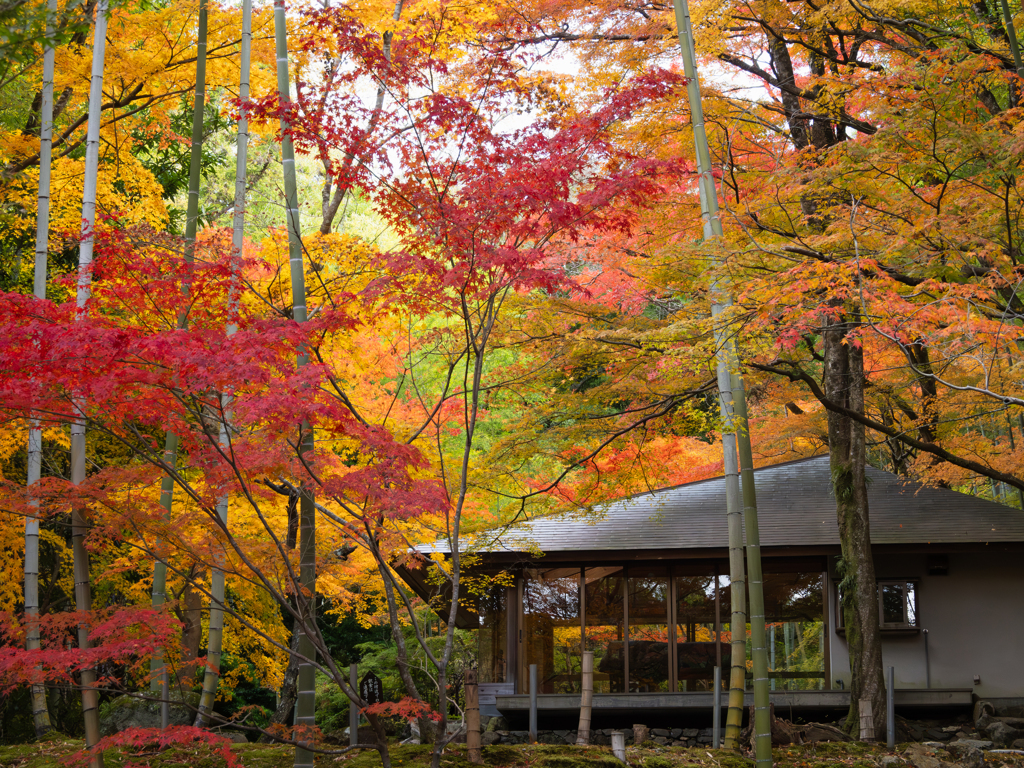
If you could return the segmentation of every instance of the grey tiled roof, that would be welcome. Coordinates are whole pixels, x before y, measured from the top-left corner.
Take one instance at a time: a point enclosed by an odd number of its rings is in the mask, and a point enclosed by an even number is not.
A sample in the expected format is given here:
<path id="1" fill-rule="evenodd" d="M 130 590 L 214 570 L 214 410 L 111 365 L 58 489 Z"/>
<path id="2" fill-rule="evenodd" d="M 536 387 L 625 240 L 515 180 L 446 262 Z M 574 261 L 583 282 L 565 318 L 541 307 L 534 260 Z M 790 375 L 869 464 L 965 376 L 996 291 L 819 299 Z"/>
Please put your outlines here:
<path id="1" fill-rule="evenodd" d="M 481 537 L 474 549 L 485 539 L 484 552 L 517 552 L 540 548 L 542 552 L 727 548 L 724 478 L 720 477 L 633 496 L 604 505 L 587 518 L 560 516 L 539 518 L 511 526 L 501 534 Z M 906 480 L 870 466 L 867 471 L 872 543 L 877 544 L 923 544 L 1024 542 L 1024 511 L 975 497 Z M 829 458 L 824 456 L 758 468 L 755 477 L 762 547 L 838 546 L 839 542 L 835 502 L 830 486 Z M 447 551 L 440 542 L 422 547 L 421 551 Z"/>

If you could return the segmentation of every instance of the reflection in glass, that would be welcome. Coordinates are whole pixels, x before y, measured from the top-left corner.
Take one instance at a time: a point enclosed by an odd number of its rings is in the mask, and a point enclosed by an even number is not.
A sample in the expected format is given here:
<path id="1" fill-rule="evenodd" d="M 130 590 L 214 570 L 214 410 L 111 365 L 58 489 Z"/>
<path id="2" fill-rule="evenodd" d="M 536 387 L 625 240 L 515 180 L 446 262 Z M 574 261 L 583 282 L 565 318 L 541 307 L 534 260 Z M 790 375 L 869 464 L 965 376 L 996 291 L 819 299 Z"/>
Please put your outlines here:
<path id="1" fill-rule="evenodd" d="M 580 612 L 580 570 L 568 568 L 527 570 L 523 588 L 523 598 L 525 669 L 531 664 L 538 664 L 539 693 L 572 693 L 580 690 L 582 656 Z M 524 674 L 524 686 L 528 685 L 528 676 Z"/>
<path id="2" fill-rule="evenodd" d="M 594 693 L 625 692 L 625 668 L 623 651 L 625 638 L 623 595 L 625 584 L 623 567 L 610 566 L 585 569 L 586 595 L 586 648 L 594 652 Z"/>
<path id="3" fill-rule="evenodd" d="M 816 690 L 824 688 L 824 636 L 822 590 L 824 576 L 819 572 L 798 573 L 765 574 L 763 583 L 766 621 L 768 633 L 769 668 L 772 690 Z"/>
<path id="4" fill-rule="evenodd" d="M 478 639 L 479 648 L 478 677 L 480 683 L 502 683 L 506 681 L 507 669 L 507 640 L 506 623 L 507 617 L 506 604 L 507 588 L 503 586 L 494 586 L 478 599 L 479 622 Z"/>
<path id="5" fill-rule="evenodd" d="M 716 644 L 715 619 L 715 600 L 716 576 L 676 576 L 676 644 L 678 691 L 709 690 L 713 685 L 714 668 L 718 663 L 719 654 Z M 727 680 L 730 655 L 727 642 L 721 649 L 723 680 Z"/>
<path id="6" fill-rule="evenodd" d="M 891 584 L 885 584 L 881 585 L 882 599 L 883 624 L 901 624 L 905 622 L 904 601 L 903 589 L 901 585 Z"/>
<path id="7" fill-rule="evenodd" d="M 628 574 L 629 664 L 630 692 L 652 692 L 669 690 L 668 624 L 668 599 L 669 587 L 667 567 L 650 567 L 642 568 L 630 567 Z"/>

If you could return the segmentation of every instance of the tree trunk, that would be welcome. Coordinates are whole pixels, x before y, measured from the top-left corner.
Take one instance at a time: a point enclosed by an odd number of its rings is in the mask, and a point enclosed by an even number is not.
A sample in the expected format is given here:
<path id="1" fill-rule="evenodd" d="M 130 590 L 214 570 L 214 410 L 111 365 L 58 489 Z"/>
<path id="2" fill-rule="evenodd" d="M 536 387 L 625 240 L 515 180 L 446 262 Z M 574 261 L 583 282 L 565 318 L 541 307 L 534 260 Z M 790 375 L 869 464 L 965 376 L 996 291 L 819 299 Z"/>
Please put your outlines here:
<path id="1" fill-rule="evenodd" d="M 886 731 L 886 717 L 877 590 L 870 540 L 866 475 L 865 431 L 862 425 L 843 415 L 827 411 L 831 476 L 836 503 L 842 555 L 839 571 L 842 603 L 851 668 L 851 699 L 845 730 L 856 738 L 869 741 L 880 739 Z M 829 322 L 825 330 L 825 350 L 824 390 L 830 399 L 858 413 L 864 410 L 863 349 L 849 334 L 857 325 L 842 318 Z"/>
<path id="2" fill-rule="evenodd" d="M 309 730 L 315 726 L 315 648 L 312 636 L 316 634 L 316 538 L 315 501 L 311 482 L 303 481 L 300 485 L 299 516 L 300 542 L 300 584 L 296 592 L 296 605 L 300 619 L 295 628 L 298 639 L 298 653 L 307 660 L 299 662 L 295 727 Z M 293 319 L 298 323 L 306 323 L 307 315 L 303 249 L 293 146 L 287 121 L 283 116 L 280 122 L 286 221 L 288 236 Z M 278 97 L 283 108 L 290 103 L 290 83 L 288 65 L 287 33 L 284 0 L 274 0 L 274 18 Z M 301 439 L 298 452 L 302 463 L 311 462 L 315 458 L 312 426 L 305 419 L 301 425 Z M 293 764 L 298 768 L 314 768 L 314 752 L 297 745 Z M 296 366 L 301 369 L 309 362 L 308 350 L 300 349 Z M 298 740 L 310 739 L 300 732 Z"/>
<path id="3" fill-rule="evenodd" d="M 199 211 L 199 189 L 202 154 L 207 48 L 207 26 L 208 16 L 206 0 L 199 0 L 197 39 L 196 79 L 190 152 L 189 181 L 186 213 L 185 246 L 184 258 L 187 263 L 193 262 Z M 164 509 L 165 519 L 170 521 L 173 503 L 174 478 L 171 473 L 175 470 L 179 441 L 177 436 L 169 431 L 165 436 L 163 459 L 169 470 L 162 480 L 160 502 Z M 154 565 L 151 604 L 154 609 L 160 608 L 165 599 L 167 566 L 163 560 L 157 560 Z M 152 691 L 159 689 L 164 671 L 164 656 L 162 651 L 152 657 L 150 669 Z M 178 319 L 178 328 L 187 328 L 187 315 L 183 312 Z M 181 290 L 187 294 L 189 290 L 187 279 Z"/>
<path id="4" fill-rule="evenodd" d="M 90 85 L 86 150 L 83 176 L 82 239 L 80 244 L 76 301 L 79 319 L 86 318 L 90 299 L 99 154 L 99 144 L 107 22 L 107 0 L 99 0 L 96 11 Z M 74 586 L 76 610 L 85 615 L 91 608 L 90 562 L 84 541 L 90 522 L 82 505 L 74 502 L 71 509 Z M 100 738 L 95 669 L 82 669 L 80 674 L 86 743 L 87 750 L 95 750 Z M 79 415 L 71 426 L 71 481 L 75 486 L 84 482 L 86 474 L 86 422 L 84 414 L 85 403 L 76 396 L 75 409 Z M 88 650 L 91 646 L 88 624 L 84 621 L 78 625 L 78 643 L 81 650 Z M 91 768 L 103 768 L 102 752 L 93 751 L 89 758 Z"/>
<path id="5" fill-rule="evenodd" d="M 297 657 L 299 637 L 299 631 L 293 631 L 290 643 L 290 653 L 277 708 L 269 720 L 269 726 L 278 725 L 287 726 L 292 725 L 297 695 L 297 683 L 299 666 Z M 273 740 L 268 734 L 264 734 L 258 739 L 259 743 L 269 743 Z"/>
<path id="6" fill-rule="evenodd" d="M 40 109 L 40 160 L 37 225 L 34 270 L 34 296 L 42 301 L 46 298 L 52 142 L 53 104 L 53 87 L 55 64 L 55 52 L 52 40 L 48 40 L 44 55 L 43 78 Z M 40 649 L 39 614 L 39 518 L 30 514 L 25 520 L 24 597 L 26 628 L 26 650 Z M 27 460 L 27 480 L 33 512 L 38 512 L 38 500 L 31 496 L 31 487 L 40 480 L 42 464 L 42 431 L 38 420 L 33 419 L 30 425 Z M 43 681 L 31 685 L 30 692 L 35 735 L 40 738 L 52 729 Z M 57 13 L 56 0 L 48 0 L 46 29 L 48 39 L 53 33 L 53 19 Z"/>

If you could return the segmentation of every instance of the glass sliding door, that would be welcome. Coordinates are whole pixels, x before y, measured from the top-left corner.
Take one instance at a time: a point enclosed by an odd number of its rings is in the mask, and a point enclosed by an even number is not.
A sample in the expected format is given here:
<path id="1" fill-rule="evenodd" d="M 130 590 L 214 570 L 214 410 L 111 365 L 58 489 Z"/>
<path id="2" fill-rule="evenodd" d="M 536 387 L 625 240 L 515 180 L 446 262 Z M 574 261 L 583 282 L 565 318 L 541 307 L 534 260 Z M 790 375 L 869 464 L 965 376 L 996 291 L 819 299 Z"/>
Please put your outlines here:
<path id="1" fill-rule="evenodd" d="M 621 566 L 585 568 L 586 632 L 586 649 L 594 652 L 594 693 L 613 693 L 625 691 L 625 643 L 626 639 L 624 610 L 625 574 Z"/>
<path id="2" fill-rule="evenodd" d="M 567 693 L 580 692 L 582 652 L 581 631 L 580 568 L 526 569 L 523 585 L 523 673 L 520 688 L 523 693 L 529 692 L 528 671 L 531 664 L 538 665 L 539 693 Z"/>
<path id="3" fill-rule="evenodd" d="M 627 573 L 628 609 L 628 624 L 629 692 L 656 692 L 669 690 L 669 627 L 668 620 L 669 598 L 669 580 L 667 567 L 642 567 L 630 566 Z"/>
<path id="4" fill-rule="evenodd" d="M 764 590 L 770 677 L 772 690 L 819 690 L 825 687 L 823 621 L 823 574 L 819 572 L 805 573 L 772 573 L 764 575 Z"/>
<path id="5" fill-rule="evenodd" d="M 507 599 L 508 589 L 504 586 L 494 586 L 478 599 L 479 624 L 478 635 L 478 679 L 480 683 L 505 683 L 509 672 L 507 665 L 508 656 L 507 641 Z"/>
<path id="6" fill-rule="evenodd" d="M 714 667 L 721 664 L 723 680 L 727 680 L 730 661 L 730 650 L 727 641 L 719 647 L 720 637 L 716 624 L 716 575 L 695 575 L 691 576 L 675 576 L 676 608 L 675 627 L 677 691 L 712 690 L 714 677 Z M 723 615 L 723 620 L 728 622 L 728 615 Z"/>

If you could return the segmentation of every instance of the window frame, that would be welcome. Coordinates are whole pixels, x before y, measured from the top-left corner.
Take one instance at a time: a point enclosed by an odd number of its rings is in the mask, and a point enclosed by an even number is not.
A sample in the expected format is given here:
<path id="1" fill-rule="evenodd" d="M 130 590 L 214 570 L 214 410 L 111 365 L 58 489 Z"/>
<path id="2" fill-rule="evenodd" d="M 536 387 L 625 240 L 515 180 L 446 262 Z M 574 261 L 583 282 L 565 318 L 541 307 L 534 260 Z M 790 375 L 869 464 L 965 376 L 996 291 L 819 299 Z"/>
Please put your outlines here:
<path id="1" fill-rule="evenodd" d="M 894 576 L 884 578 L 876 578 L 876 597 L 879 625 L 880 631 L 884 633 L 905 632 L 920 632 L 922 624 L 920 614 L 920 607 L 918 598 L 920 583 L 920 579 L 916 577 L 899 578 Z M 903 616 L 904 622 L 885 622 L 882 595 L 882 586 L 902 586 L 904 601 Z M 835 588 L 836 601 L 835 605 L 836 633 L 845 636 L 846 629 L 844 613 L 842 609 L 842 597 L 839 587 L 839 582 L 835 581 Z M 914 624 L 907 621 L 909 599 L 913 599 Z M 908 585 L 913 585 L 912 596 L 908 596 Z"/>

